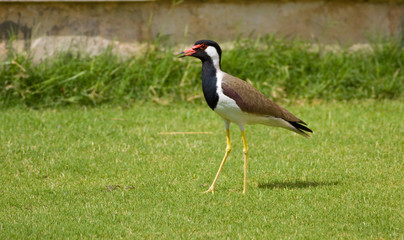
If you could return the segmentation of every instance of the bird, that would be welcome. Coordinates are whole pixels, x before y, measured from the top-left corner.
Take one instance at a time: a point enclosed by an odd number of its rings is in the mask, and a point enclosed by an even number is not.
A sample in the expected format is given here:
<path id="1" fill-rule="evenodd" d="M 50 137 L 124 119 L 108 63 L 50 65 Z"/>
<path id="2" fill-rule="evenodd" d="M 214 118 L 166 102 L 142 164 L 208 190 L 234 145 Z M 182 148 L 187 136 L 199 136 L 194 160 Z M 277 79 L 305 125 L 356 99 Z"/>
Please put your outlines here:
<path id="1" fill-rule="evenodd" d="M 247 172 L 248 156 L 249 150 L 245 133 L 245 125 L 256 124 L 261 124 L 274 127 L 280 127 L 292 131 L 305 137 L 310 137 L 309 133 L 313 132 L 304 121 L 298 118 L 284 108 L 269 99 L 263 94 L 249 83 L 222 71 L 221 66 L 221 62 L 222 50 L 217 42 L 210 40 L 200 40 L 195 42 L 194 46 L 181 52 L 178 57 L 194 57 L 200 59 L 202 63 L 202 69 L 201 73 L 203 94 L 208 106 L 224 120 L 226 135 L 226 147 L 225 154 L 212 184 L 205 193 L 214 193 L 217 180 L 228 157 L 231 151 L 230 128 L 230 123 L 234 123 L 238 125 L 241 132 L 243 145 L 244 167 L 244 175 L 243 194 L 246 194 L 247 184 Z"/>

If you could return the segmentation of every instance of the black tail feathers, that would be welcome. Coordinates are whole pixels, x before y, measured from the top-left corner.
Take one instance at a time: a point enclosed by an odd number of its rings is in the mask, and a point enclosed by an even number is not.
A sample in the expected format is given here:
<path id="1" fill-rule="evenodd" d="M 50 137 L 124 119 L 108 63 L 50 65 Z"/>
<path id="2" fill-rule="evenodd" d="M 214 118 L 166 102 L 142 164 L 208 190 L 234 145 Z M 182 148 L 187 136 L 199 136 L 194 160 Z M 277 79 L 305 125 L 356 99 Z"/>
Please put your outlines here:
<path id="1" fill-rule="evenodd" d="M 306 132 L 312 133 L 313 131 L 306 126 L 304 125 L 308 125 L 306 123 L 302 121 L 296 122 L 294 122 L 290 121 L 289 123 L 298 131 L 295 131 L 302 135 L 306 137 L 310 137 L 310 135 Z"/>

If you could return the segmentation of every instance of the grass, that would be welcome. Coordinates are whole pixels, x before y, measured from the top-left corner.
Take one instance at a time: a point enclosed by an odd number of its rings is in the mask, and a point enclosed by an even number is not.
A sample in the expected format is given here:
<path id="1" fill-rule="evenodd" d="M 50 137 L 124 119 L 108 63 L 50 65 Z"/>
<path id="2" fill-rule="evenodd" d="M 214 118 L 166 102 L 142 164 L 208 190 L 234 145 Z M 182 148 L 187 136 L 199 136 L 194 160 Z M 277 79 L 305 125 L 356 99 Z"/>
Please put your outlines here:
<path id="1" fill-rule="evenodd" d="M 193 101 L 203 102 L 200 92 L 200 62 L 194 59 L 177 59 L 174 54 L 182 51 L 183 47 L 165 47 L 157 42 L 144 48 L 145 51 L 125 60 L 116 54 L 113 48 L 109 48 L 99 55 L 91 56 L 77 52 L 62 52 L 39 63 L 33 63 L 30 55 L 10 51 L 8 56 L 0 62 L 0 105 L 7 106 L 53 107 L 64 105 L 93 105 L 110 104 L 128 105 L 147 98 L 157 102 Z M 316 47 L 305 42 L 297 41 L 289 42 L 269 36 L 250 40 L 241 39 L 229 44 L 223 44 L 224 49 L 222 66 L 225 71 L 251 82 L 265 94 L 276 99 L 322 99 L 326 100 L 379 99 L 403 99 L 404 81 L 403 65 L 404 61 L 404 52 L 401 46 L 393 40 L 371 44 L 372 50 L 352 51 L 348 48 L 342 48 L 338 51 L 331 51 L 323 47 Z"/>
<path id="2" fill-rule="evenodd" d="M 232 125 L 233 150 L 219 179 L 215 195 L 199 194 L 208 188 L 218 168 L 225 148 L 225 135 L 222 121 L 205 106 L 198 103 L 180 104 L 164 107 L 154 104 L 135 104 L 128 108 L 108 106 L 92 108 L 78 106 L 37 110 L 15 107 L 1 110 L 0 123 L 0 239 L 65 238 L 97 238 L 228 239 L 288 239 L 293 238 L 330 239 L 404 239 L 404 189 L 403 166 L 404 146 L 402 122 L 403 102 L 387 100 L 379 101 L 368 100 L 285 106 L 306 121 L 315 132 L 311 139 L 305 139 L 285 130 L 258 126 L 248 126 L 246 132 L 250 148 L 249 176 L 247 194 L 242 194 L 243 168 L 241 136 L 236 126 Z M 213 134 L 181 135 L 158 135 L 170 131 L 205 131 Z"/>

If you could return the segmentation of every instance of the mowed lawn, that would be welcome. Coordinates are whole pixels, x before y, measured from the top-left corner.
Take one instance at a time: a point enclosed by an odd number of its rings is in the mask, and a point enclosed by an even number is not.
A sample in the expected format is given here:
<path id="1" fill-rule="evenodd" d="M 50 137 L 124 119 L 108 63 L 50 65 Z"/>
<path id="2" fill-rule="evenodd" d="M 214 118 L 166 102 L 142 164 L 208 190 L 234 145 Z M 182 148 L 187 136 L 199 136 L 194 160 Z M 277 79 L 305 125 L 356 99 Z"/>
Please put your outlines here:
<path id="1" fill-rule="evenodd" d="M 307 122 L 314 132 L 313 138 L 306 139 L 286 130 L 257 125 L 247 126 L 246 131 L 250 152 L 247 194 L 242 195 L 243 165 L 241 136 L 236 124 L 231 126 L 233 150 L 218 181 L 215 194 L 201 194 L 212 182 L 223 156 L 226 144 L 223 121 L 204 104 L 177 104 L 166 106 L 151 104 L 137 104 L 128 108 L 108 106 L 95 108 L 73 107 L 39 110 L 33 110 L 16 107 L 0 110 L 0 239 L 64 238 L 195 239 L 288 239 L 292 238 L 323 239 L 404 239 L 404 102 L 386 101 L 358 101 L 295 105 L 285 105 L 290 111 Z M 163 135 L 167 132 L 207 132 L 208 134 Z"/>

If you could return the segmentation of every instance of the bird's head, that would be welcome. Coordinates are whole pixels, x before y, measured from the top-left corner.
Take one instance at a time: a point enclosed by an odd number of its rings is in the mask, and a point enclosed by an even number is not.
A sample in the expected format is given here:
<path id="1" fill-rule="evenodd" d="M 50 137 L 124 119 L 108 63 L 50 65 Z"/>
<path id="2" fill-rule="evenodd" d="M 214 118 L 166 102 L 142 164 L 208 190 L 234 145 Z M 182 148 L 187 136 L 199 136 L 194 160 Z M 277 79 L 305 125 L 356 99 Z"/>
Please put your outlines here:
<path id="1" fill-rule="evenodd" d="M 194 45 L 194 46 L 181 52 L 179 57 L 183 57 L 190 56 L 198 58 L 203 62 L 208 60 L 212 60 L 212 62 L 216 65 L 220 66 L 221 53 L 222 53 L 220 46 L 214 41 L 210 40 L 198 40 Z"/>

